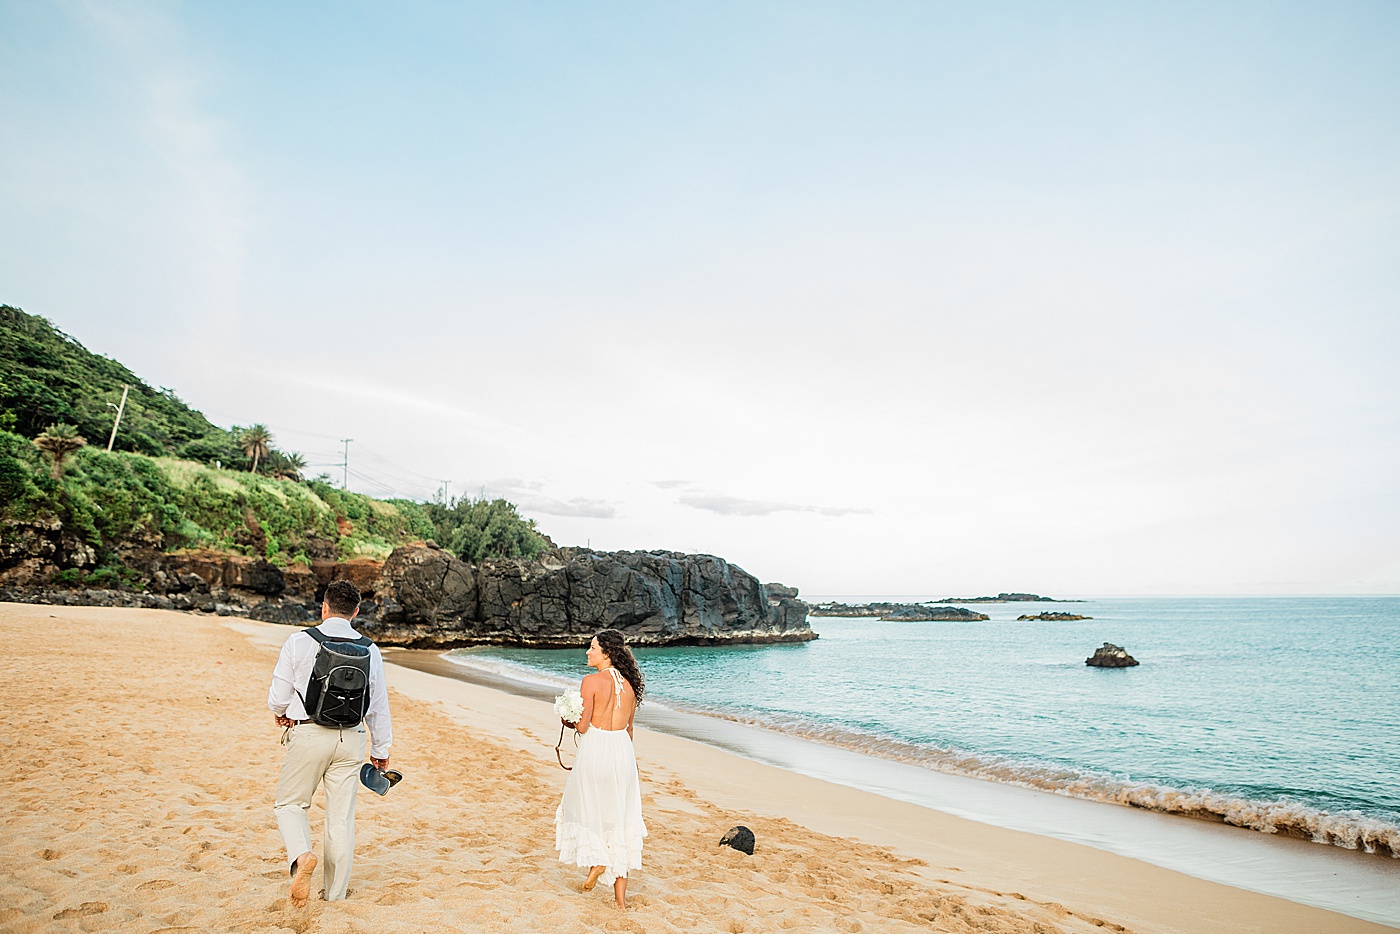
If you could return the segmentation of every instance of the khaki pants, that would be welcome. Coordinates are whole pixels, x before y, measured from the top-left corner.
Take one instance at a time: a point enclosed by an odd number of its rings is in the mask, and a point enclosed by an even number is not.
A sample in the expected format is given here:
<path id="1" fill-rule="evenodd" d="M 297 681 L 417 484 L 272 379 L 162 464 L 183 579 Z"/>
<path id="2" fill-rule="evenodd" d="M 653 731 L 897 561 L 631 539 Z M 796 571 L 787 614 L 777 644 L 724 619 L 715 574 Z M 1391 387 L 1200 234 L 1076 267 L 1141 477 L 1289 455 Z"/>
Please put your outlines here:
<path id="1" fill-rule="evenodd" d="M 325 782 L 325 823 L 322 862 L 326 900 L 345 899 L 353 862 L 354 820 L 359 771 L 366 757 L 366 729 L 363 724 L 341 730 L 308 723 L 293 727 L 287 737 L 287 749 L 277 785 L 274 812 L 286 849 L 289 865 L 312 848 L 308 813 L 317 785 Z"/>

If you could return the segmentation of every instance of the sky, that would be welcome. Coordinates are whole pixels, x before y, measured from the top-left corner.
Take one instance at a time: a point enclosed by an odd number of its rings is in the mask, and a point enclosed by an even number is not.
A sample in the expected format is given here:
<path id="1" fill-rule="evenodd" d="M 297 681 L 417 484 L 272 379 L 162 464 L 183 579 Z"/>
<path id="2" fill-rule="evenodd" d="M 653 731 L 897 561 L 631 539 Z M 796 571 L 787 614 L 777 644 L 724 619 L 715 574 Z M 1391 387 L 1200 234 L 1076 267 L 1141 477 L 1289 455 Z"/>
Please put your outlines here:
<path id="1" fill-rule="evenodd" d="M 830 2 L 213 3 L 0 2 L 0 300 L 43 317 L 225 425 L 259 423 L 338 480 L 347 445 L 350 488 L 379 496 L 506 496 L 560 545 L 711 553 L 811 595 L 1400 593 L 1400 6 L 1394 3 Z"/>

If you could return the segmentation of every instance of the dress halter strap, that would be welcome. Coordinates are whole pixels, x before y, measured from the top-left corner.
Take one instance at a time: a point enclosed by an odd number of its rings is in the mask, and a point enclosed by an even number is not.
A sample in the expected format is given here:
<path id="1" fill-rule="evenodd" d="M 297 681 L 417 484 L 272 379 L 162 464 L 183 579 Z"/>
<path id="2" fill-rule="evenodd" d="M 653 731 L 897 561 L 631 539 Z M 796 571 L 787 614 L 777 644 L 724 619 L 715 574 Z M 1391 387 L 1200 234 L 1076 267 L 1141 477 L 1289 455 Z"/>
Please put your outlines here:
<path id="1" fill-rule="evenodd" d="M 623 684 L 625 679 L 616 668 L 611 667 L 604 669 L 612 678 L 615 690 L 615 700 L 614 709 L 620 709 L 621 705 Z"/>

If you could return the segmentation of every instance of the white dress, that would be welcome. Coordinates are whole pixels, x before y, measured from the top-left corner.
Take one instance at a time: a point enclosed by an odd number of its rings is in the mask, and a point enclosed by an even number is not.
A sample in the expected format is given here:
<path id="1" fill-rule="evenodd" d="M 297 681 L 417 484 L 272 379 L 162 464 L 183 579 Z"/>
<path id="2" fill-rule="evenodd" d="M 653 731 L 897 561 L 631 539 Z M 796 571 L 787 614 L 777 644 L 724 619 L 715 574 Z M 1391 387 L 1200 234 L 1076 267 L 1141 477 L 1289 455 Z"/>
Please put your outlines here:
<path id="1" fill-rule="evenodd" d="M 632 739 L 626 729 L 608 730 L 593 726 L 581 735 L 574 767 L 568 776 L 561 803 L 556 812 L 556 845 L 560 861 L 582 867 L 605 866 L 600 882 L 609 886 L 617 878 L 626 877 L 629 869 L 640 869 L 643 844 L 647 831 L 642 818 L 640 788 Z M 621 675 L 609 667 L 614 683 L 615 709 L 621 706 Z"/>

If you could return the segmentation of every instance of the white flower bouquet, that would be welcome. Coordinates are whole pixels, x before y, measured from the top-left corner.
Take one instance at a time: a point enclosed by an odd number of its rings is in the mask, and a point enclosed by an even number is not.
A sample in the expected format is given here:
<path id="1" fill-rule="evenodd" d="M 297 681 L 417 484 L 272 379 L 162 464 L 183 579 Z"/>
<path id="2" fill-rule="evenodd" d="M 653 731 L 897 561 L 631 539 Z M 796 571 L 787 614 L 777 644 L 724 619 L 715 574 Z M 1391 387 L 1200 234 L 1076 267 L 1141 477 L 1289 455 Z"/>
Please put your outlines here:
<path id="1" fill-rule="evenodd" d="M 580 693 L 576 691 L 571 691 L 557 696 L 554 702 L 554 709 L 563 721 L 572 724 L 576 724 L 582 715 L 584 707 L 582 698 Z"/>

